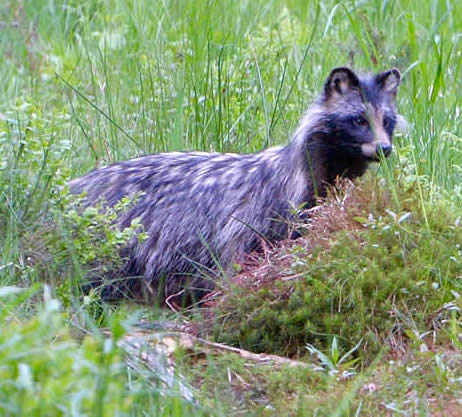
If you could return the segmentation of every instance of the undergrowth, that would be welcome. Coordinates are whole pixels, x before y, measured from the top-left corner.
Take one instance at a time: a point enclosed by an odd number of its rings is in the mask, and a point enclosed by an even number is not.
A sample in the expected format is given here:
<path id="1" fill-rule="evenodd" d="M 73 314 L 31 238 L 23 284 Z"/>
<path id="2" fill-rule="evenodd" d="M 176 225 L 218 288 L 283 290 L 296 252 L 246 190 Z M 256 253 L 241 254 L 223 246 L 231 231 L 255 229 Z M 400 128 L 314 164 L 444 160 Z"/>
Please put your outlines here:
<path id="1" fill-rule="evenodd" d="M 0 378 L 0 414 L 5 417 L 90 415 L 95 416 L 153 416 L 210 415 L 203 409 L 182 399 L 175 387 L 165 387 L 146 370 L 128 367 L 124 359 L 124 351 L 117 345 L 125 332 L 124 323 L 115 316 L 110 322 L 110 336 L 99 331 L 77 335 L 69 324 L 70 318 L 63 310 L 58 300 L 51 296 L 49 287 L 45 287 L 43 295 L 16 287 L 1 287 L 0 292 Z M 35 315 L 27 320 L 17 316 L 22 304 L 29 302 L 34 293 L 42 302 L 35 301 Z"/>

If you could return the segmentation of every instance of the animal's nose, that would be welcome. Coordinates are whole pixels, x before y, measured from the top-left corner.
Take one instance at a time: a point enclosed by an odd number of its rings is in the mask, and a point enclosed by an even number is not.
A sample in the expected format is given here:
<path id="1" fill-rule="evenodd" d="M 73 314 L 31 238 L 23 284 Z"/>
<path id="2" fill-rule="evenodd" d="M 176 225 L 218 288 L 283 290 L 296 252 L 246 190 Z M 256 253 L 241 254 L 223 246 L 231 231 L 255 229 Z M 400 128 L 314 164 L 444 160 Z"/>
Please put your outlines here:
<path id="1" fill-rule="evenodd" d="M 377 154 L 379 155 L 383 153 L 384 156 L 387 157 L 391 154 L 392 149 L 392 145 L 391 144 L 383 143 L 379 143 L 378 145 L 377 143 L 376 150 Z"/>

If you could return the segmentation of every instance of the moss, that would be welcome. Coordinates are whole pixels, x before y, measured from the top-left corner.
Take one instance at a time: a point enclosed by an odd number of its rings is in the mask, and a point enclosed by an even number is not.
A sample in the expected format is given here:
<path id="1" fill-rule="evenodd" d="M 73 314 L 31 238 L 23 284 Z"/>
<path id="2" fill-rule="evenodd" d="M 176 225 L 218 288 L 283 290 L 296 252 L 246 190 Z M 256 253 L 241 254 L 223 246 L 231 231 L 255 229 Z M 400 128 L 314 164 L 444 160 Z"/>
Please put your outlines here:
<path id="1" fill-rule="evenodd" d="M 429 316 L 455 297 L 454 291 L 458 292 L 462 273 L 462 234 L 457 219 L 459 210 L 449 205 L 426 203 L 424 212 L 419 200 L 410 198 L 407 211 L 398 213 L 379 207 L 363 214 L 361 225 L 354 230 L 337 231 L 330 235 L 327 245 L 312 247 L 308 235 L 304 245 L 296 245 L 287 251 L 290 258 L 291 273 L 296 279 L 273 281 L 251 291 L 247 288 L 234 288 L 216 309 L 220 311 L 213 326 L 213 333 L 216 340 L 258 352 L 267 352 L 290 356 L 304 356 L 307 352 L 305 348 L 307 343 L 314 344 L 321 350 L 329 346 L 334 336 L 338 337 L 340 349 L 346 353 L 362 339 L 361 357 L 368 363 L 384 346 L 388 348 L 387 339 L 404 336 L 407 331 L 422 333 L 430 329 Z M 302 252 L 301 246 L 310 248 Z"/>

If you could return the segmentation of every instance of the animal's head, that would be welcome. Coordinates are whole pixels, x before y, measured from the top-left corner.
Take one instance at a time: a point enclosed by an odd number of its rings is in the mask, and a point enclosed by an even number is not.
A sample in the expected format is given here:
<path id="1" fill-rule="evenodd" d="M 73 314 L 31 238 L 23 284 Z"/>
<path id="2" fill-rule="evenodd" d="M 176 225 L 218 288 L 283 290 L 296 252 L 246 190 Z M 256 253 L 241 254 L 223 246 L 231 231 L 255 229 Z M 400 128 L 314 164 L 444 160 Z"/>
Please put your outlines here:
<path id="1" fill-rule="evenodd" d="M 401 75 L 398 69 L 390 69 L 375 75 L 358 76 L 349 68 L 341 67 L 332 70 L 325 83 L 319 103 L 323 109 L 322 122 L 327 129 L 329 138 L 333 141 L 332 145 L 342 149 L 346 153 L 358 158 L 363 158 L 370 161 L 378 161 L 381 155 L 389 156 L 392 149 L 392 137 L 397 122 L 396 97 Z"/>

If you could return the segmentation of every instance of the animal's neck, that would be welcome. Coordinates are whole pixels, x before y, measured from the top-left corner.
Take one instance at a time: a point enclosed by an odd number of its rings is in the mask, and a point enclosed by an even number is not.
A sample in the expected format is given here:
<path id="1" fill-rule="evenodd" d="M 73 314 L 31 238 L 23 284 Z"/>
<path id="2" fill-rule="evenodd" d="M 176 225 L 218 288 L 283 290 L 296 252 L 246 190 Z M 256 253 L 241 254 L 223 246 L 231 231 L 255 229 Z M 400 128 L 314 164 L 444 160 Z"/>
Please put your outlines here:
<path id="1" fill-rule="evenodd" d="M 307 189 L 303 200 L 310 206 L 315 205 L 317 197 L 325 197 L 328 186 L 334 184 L 337 178 L 355 178 L 363 175 L 368 166 L 368 162 L 361 158 L 355 158 L 350 155 L 346 154 L 336 147 L 324 146 L 329 142 L 327 137 L 322 138 L 320 134 L 315 133 L 307 137 L 303 138 L 297 137 L 288 145 L 287 149 L 292 158 L 291 162 L 293 169 L 299 172 L 303 171 L 306 179 Z"/>
<path id="2" fill-rule="evenodd" d="M 362 158 L 356 158 L 350 154 L 346 154 L 339 149 L 319 148 L 313 145 L 312 150 L 312 162 L 315 167 L 319 165 L 323 167 L 322 176 L 318 178 L 327 184 L 333 184 L 338 177 L 352 179 L 363 175 L 368 167 L 368 162 Z"/>

